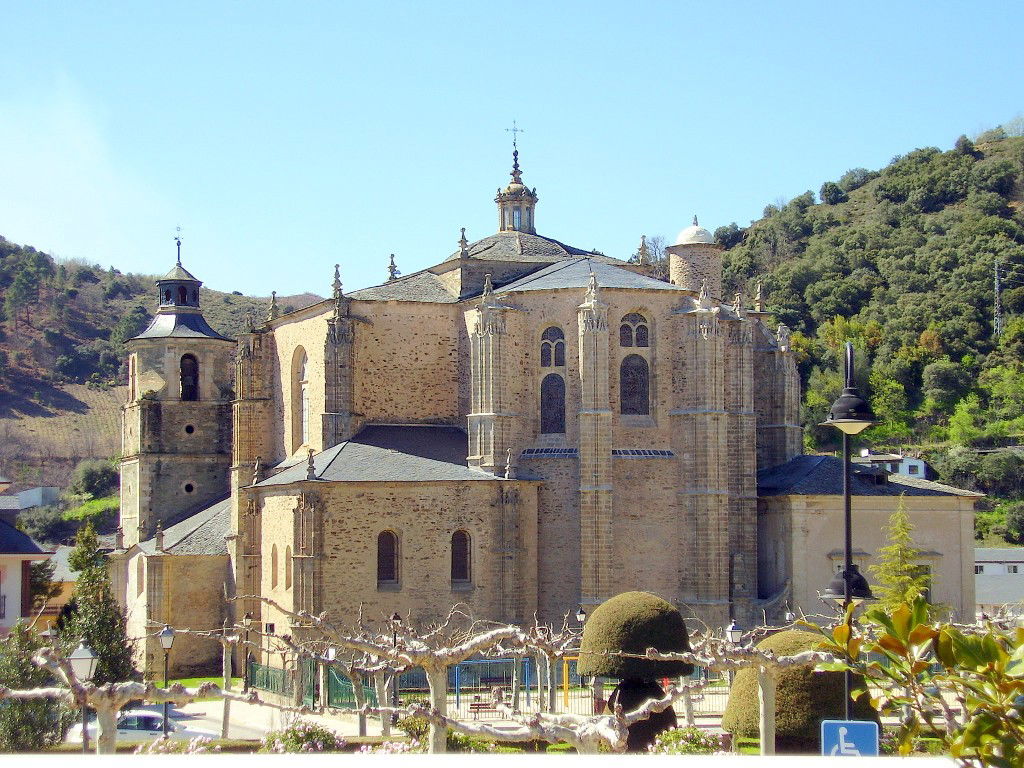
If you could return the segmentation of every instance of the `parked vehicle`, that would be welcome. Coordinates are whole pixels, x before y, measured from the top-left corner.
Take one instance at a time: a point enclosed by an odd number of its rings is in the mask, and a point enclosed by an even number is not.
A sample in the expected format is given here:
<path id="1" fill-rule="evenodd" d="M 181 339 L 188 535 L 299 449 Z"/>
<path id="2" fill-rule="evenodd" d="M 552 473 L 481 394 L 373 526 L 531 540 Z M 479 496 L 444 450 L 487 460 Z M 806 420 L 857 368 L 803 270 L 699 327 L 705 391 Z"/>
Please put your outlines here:
<path id="1" fill-rule="evenodd" d="M 139 709 L 122 712 L 117 719 L 117 742 L 149 742 L 163 735 L 163 715 L 150 710 Z M 169 720 L 168 727 L 168 735 L 170 739 L 187 741 L 198 737 L 217 738 L 215 733 L 186 728 Z M 82 724 L 78 723 L 70 728 L 64 742 L 81 744 L 82 740 Z M 87 724 L 90 742 L 94 743 L 98 735 L 98 724 L 94 719 Z"/>

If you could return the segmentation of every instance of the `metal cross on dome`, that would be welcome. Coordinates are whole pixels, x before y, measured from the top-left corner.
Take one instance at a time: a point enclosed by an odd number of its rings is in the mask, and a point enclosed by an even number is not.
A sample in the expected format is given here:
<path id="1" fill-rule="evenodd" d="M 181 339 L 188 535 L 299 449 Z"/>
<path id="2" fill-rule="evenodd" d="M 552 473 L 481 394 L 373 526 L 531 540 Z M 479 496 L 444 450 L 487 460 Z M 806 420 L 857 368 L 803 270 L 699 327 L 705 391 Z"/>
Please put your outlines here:
<path id="1" fill-rule="evenodd" d="M 513 133 L 513 141 L 514 149 L 517 148 L 517 134 L 521 132 L 525 132 L 525 129 L 518 128 L 515 120 L 513 120 L 513 128 L 506 128 L 505 131 Z"/>

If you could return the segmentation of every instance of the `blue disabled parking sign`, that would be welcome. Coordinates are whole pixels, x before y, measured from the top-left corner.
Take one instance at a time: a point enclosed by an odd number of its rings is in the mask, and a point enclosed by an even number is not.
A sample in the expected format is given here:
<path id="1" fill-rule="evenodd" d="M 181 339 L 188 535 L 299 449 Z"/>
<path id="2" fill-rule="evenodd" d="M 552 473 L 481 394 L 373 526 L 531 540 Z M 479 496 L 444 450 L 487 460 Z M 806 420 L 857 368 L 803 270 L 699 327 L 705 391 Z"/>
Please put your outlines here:
<path id="1" fill-rule="evenodd" d="M 825 756 L 879 756 L 879 729 L 877 723 L 870 721 L 858 721 L 824 720 L 821 724 L 821 754 Z"/>

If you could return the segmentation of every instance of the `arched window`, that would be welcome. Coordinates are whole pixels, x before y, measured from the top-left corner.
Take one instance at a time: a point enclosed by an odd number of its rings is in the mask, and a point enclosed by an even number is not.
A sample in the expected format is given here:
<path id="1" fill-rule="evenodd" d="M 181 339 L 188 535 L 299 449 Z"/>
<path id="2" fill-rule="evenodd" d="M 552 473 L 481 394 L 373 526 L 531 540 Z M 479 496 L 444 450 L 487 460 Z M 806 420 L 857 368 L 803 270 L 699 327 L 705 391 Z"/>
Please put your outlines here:
<path id="1" fill-rule="evenodd" d="M 172 299 L 171 298 L 172 294 L 170 289 L 166 289 L 164 292 L 164 304 L 170 304 Z"/>
<path id="2" fill-rule="evenodd" d="M 378 585 L 385 584 L 398 584 L 398 538 L 394 532 L 385 530 L 378 535 L 377 548 L 377 575 Z"/>
<path id="3" fill-rule="evenodd" d="M 181 357 L 180 362 L 180 399 L 183 401 L 195 401 L 199 399 L 199 366 L 195 355 L 187 354 Z"/>
<path id="4" fill-rule="evenodd" d="M 634 312 L 626 315 L 622 318 L 620 329 L 620 347 L 649 347 L 649 330 L 646 318 L 642 315 Z"/>
<path id="5" fill-rule="evenodd" d="M 137 596 L 141 596 L 143 594 L 145 587 L 145 581 L 144 558 L 142 555 L 138 555 L 136 566 Z"/>
<path id="6" fill-rule="evenodd" d="M 292 551 L 290 545 L 285 548 L 284 568 L 285 586 L 286 589 L 290 589 L 292 585 Z"/>
<path id="7" fill-rule="evenodd" d="M 309 443 L 310 437 L 310 400 L 308 370 L 308 359 L 303 347 L 297 347 L 293 354 L 292 383 L 291 391 L 292 405 L 292 421 L 293 451 L 298 450 L 301 446 Z"/>
<path id="8" fill-rule="evenodd" d="M 620 368 L 620 414 L 648 415 L 650 411 L 650 394 L 649 367 L 647 361 L 639 355 L 630 354 L 622 362 Z"/>
<path id="9" fill-rule="evenodd" d="M 561 434 L 565 432 L 565 382 L 561 375 L 553 373 L 544 377 L 541 384 L 541 434 Z"/>
<path id="10" fill-rule="evenodd" d="M 451 550 L 451 582 L 456 583 L 467 583 L 471 581 L 471 542 L 469 534 L 463 530 L 458 530 L 452 535 Z"/>
<path id="11" fill-rule="evenodd" d="M 187 304 L 187 289 L 183 286 L 178 286 L 178 304 L 183 305 Z"/>
<path id="12" fill-rule="evenodd" d="M 273 544 L 271 552 L 271 587 L 273 588 L 277 586 L 278 580 L 278 550 L 276 544 Z"/>
<path id="13" fill-rule="evenodd" d="M 540 353 L 540 361 L 541 367 L 563 367 L 565 363 L 565 344 L 563 331 L 559 328 L 554 326 L 548 328 L 542 333 Z"/>

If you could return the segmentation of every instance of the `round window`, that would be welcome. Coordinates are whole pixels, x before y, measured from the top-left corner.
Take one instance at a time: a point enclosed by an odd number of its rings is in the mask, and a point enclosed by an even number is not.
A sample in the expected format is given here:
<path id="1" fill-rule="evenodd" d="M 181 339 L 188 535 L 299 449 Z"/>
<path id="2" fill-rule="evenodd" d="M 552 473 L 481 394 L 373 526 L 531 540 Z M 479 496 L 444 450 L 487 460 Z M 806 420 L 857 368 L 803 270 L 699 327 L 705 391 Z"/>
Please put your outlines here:
<path id="1" fill-rule="evenodd" d="M 184 427 L 184 430 L 186 434 L 193 434 L 195 430 L 194 426 L 190 424 Z"/>
<path id="2" fill-rule="evenodd" d="M 192 483 L 189 483 L 185 484 L 184 489 L 186 493 L 191 493 L 194 491 L 194 487 Z"/>

